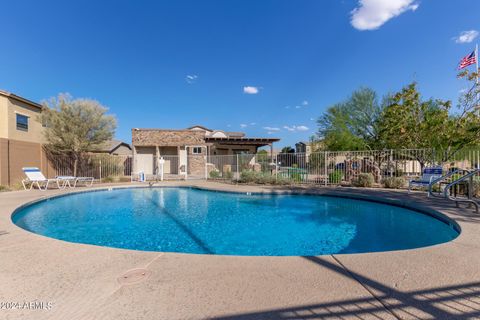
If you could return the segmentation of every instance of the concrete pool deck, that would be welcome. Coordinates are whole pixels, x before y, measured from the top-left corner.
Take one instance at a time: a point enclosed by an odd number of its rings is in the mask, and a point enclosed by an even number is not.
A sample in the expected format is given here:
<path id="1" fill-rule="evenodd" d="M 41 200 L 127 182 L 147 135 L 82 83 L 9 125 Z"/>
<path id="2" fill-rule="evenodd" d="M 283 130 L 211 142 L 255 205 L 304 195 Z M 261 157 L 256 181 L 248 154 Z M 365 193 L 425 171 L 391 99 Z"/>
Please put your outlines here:
<path id="1" fill-rule="evenodd" d="M 11 213 L 22 204 L 48 196 L 91 189 L 4 192 L 0 194 L 0 319 L 339 319 L 480 319 L 480 216 L 470 209 L 456 208 L 453 203 L 438 199 L 428 199 L 424 193 L 408 194 L 402 191 L 344 188 L 298 188 L 255 186 L 239 186 L 210 182 L 188 182 L 161 182 L 159 186 L 196 186 L 209 189 L 244 192 L 287 192 L 327 194 L 384 201 L 429 211 L 436 210 L 456 221 L 463 231 L 459 237 L 448 243 L 419 249 L 366 254 L 332 255 L 313 257 L 246 257 L 147 252 L 111 248 L 65 242 L 30 233 L 11 223 Z M 25 309 L 12 309 L 12 303 L 31 303 Z"/>

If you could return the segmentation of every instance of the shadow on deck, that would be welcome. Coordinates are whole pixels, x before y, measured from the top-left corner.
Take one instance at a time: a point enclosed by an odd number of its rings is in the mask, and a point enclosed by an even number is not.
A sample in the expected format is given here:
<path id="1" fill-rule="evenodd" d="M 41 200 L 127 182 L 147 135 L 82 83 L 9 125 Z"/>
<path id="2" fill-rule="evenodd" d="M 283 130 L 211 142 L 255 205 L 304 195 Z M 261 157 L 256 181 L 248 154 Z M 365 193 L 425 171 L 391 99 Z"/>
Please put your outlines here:
<path id="1" fill-rule="evenodd" d="M 480 317 L 480 282 L 474 282 L 414 291 L 403 292 L 399 290 L 385 285 L 362 275 L 349 271 L 337 260 L 338 264 L 329 262 L 319 257 L 304 257 L 304 259 L 349 278 L 353 278 L 363 286 L 373 296 L 369 298 L 364 298 L 334 301 L 325 303 L 302 305 L 291 307 L 267 310 L 256 312 L 230 315 L 213 318 L 219 320 L 276 319 L 385 319 L 387 314 L 393 319 L 476 319 Z"/>

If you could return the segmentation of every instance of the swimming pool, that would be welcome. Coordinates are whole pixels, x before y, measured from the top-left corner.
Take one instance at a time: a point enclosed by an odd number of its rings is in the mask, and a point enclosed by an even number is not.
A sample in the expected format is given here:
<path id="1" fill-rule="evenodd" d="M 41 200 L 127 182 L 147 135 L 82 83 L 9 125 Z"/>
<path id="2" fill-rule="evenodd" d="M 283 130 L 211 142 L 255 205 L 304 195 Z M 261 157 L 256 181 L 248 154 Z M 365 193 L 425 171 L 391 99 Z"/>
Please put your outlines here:
<path id="1" fill-rule="evenodd" d="M 296 256 L 372 252 L 417 248 L 447 242 L 458 236 L 456 229 L 449 223 L 419 212 L 399 207 L 367 201 L 325 196 L 293 195 L 255 195 L 218 192 L 189 188 L 127 188 L 78 193 L 49 199 L 20 208 L 12 216 L 13 222 L 21 228 L 42 235 L 71 242 L 137 250 L 230 255 L 275 256 Z"/>

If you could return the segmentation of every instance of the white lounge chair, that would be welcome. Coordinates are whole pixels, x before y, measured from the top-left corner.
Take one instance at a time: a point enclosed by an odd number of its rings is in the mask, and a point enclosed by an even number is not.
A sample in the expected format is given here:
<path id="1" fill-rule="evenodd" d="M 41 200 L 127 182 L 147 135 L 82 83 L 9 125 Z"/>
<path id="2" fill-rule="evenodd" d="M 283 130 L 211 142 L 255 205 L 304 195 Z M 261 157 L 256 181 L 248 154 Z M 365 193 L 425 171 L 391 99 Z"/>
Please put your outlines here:
<path id="1" fill-rule="evenodd" d="M 79 183 L 85 183 L 83 184 L 87 187 L 91 187 L 92 186 L 94 181 L 94 177 L 85 177 L 65 176 L 58 176 L 56 177 L 59 181 L 63 182 L 62 187 L 62 188 L 66 188 L 67 186 L 71 188 L 75 188 Z"/>
<path id="2" fill-rule="evenodd" d="M 24 167 L 22 169 L 27 178 L 22 180 L 22 184 L 25 190 L 31 190 L 36 184 L 39 190 L 47 190 L 50 183 L 55 183 L 60 190 L 61 187 L 58 178 L 52 179 L 47 179 L 42 173 L 39 168 L 35 167 Z M 31 187 L 27 188 L 27 186 L 29 183 Z"/>
<path id="3" fill-rule="evenodd" d="M 408 190 L 409 194 L 411 192 L 411 188 L 415 186 L 420 187 L 428 187 L 432 181 L 438 178 L 442 177 L 443 173 L 442 167 L 427 167 L 423 170 L 421 178 L 418 180 L 410 180 Z"/>

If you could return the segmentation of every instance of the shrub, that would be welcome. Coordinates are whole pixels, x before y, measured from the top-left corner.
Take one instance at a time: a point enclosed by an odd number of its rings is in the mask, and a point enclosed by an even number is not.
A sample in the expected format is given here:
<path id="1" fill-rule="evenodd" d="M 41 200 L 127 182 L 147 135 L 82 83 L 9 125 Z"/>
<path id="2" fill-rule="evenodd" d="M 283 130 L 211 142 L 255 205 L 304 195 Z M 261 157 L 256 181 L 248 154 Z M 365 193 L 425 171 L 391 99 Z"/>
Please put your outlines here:
<path id="1" fill-rule="evenodd" d="M 118 177 L 110 176 L 108 176 L 104 178 L 103 177 L 102 182 L 107 183 L 109 183 L 116 182 Z"/>
<path id="2" fill-rule="evenodd" d="M 10 191 L 10 188 L 7 186 L 0 185 L 0 192 L 3 192 Z"/>
<path id="3" fill-rule="evenodd" d="M 120 177 L 119 177 L 118 181 L 121 182 L 131 182 L 131 177 L 127 176 L 122 176 Z"/>
<path id="4" fill-rule="evenodd" d="M 295 182 L 301 182 L 303 179 L 303 174 L 297 171 L 295 171 L 290 174 L 290 179 Z"/>
<path id="5" fill-rule="evenodd" d="M 240 180 L 238 181 L 245 183 L 249 183 L 254 182 L 256 177 L 255 178 L 256 174 L 254 171 L 250 170 L 243 170 L 240 175 Z"/>
<path id="6" fill-rule="evenodd" d="M 14 191 L 23 190 L 24 188 L 22 183 L 21 182 L 17 182 L 13 184 L 8 187 L 7 187 L 10 191 Z M 7 189 L 6 191 L 8 191 Z"/>
<path id="7" fill-rule="evenodd" d="M 404 178 L 400 177 L 388 177 L 382 180 L 384 187 L 386 188 L 397 189 L 404 187 L 406 182 Z"/>
<path id="8" fill-rule="evenodd" d="M 273 175 L 269 173 L 259 173 L 257 176 L 257 182 L 255 183 L 263 184 L 282 185 L 290 184 L 290 180 L 284 177 L 278 176 Z"/>
<path id="9" fill-rule="evenodd" d="M 374 183 L 374 178 L 372 174 L 370 173 L 360 173 L 357 177 L 352 180 L 352 184 L 357 187 L 372 187 Z"/>
<path id="10" fill-rule="evenodd" d="M 273 183 L 271 184 L 282 185 L 286 185 L 290 184 L 290 181 L 287 179 L 283 177 L 277 175 L 277 177 L 273 176 L 272 175 Z"/>
<path id="11" fill-rule="evenodd" d="M 228 180 L 232 180 L 233 179 L 233 175 L 232 171 L 226 171 L 225 173 L 224 171 L 223 177 Z"/>
<path id="12" fill-rule="evenodd" d="M 333 184 L 339 183 L 342 181 L 343 177 L 343 172 L 340 170 L 336 170 L 332 172 L 328 175 L 329 184 L 330 183 L 335 183 Z"/>
<path id="13" fill-rule="evenodd" d="M 246 170 L 241 172 L 239 182 L 244 183 L 268 184 L 273 184 L 282 185 L 289 184 L 289 180 L 285 178 L 280 176 L 276 177 L 275 176 L 268 173 L 257 172 L 250 170 Z"/>
<path id="14" fill-rule="evenodd" d="M 212 179 L 216 179 L 220 178 L 220 172 L 217 170 L 212 170 L 211 172 L 210 170 L 209 177 Z"/>

